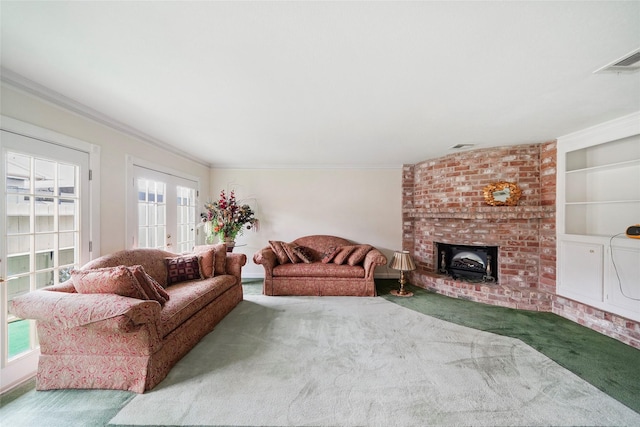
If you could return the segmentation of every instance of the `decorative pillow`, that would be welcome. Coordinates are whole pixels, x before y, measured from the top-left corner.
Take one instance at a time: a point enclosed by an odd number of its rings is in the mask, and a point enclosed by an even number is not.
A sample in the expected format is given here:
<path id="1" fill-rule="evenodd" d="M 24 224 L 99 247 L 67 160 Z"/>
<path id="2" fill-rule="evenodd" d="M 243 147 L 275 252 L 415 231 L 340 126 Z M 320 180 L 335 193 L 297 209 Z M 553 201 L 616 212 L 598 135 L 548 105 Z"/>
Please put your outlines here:
<path id="1" fill-rule="evenodd" d="M 294 249 L 293 245 L 292 245 L 288 243 L 282 242 L 282 246 L 287 256 L 291 263 L 298 263 L 301 261 L 300 259 L 295 252 Z"/>
<path id="2" fill-rule="evenodd" d="M 190 280 L 201 279 L 201 277 L 197 255 L 188 255 L 186 256 L 181 256 L 173 258 L 165 258 L 165 262 L 167 269 L 167 285 L 179 282 Z"/>
<path id="3" fill-rule="evenodd" d="M 152 277 L 147 273 L 145 271 L 145 276 L 148 281 L 152 284 L 161 297 L 165 299 L 165 300 L 169 302 L 170 296 L 162 286 Z"/>
<path id="4" fill-rule="evenodd" d="M 140 299 L 149 299 L 147 295 L 140 285 L 131 271 L 125 266 L 117 266 L 90 270 L 73 270 L 71 273 L 74 286 L 77 292 L 86 294 L 105 293 L 117 294 L 123 296 Z"/>
<path id="5" fill-rule="evenodd" d="M 127 268 L 131 271 L 148 298 L 148 299 L 158 301 L 162 307 L 168 300 L 169 296 L 163 288 L 152 278 L 145 271 L 141 265 L 135 265 Z"/>
<path id="6" fill-rule="evenodd" d="M 214 275 L 223 275 L 227 274 L 226 269 L 227 247 L 224 242 L 214 246 L 215 251 L 214 268 Z"/>
<path id="7" fill-rule="evenodd" d="M 226 262 L 227 248 L 225 243 L 221 243 L 214 245 L 199 245 L 194 247 L 193 252 L 203 256 L 203 271 L 201 272 L 205 278 L 213 277 L 218 275 L 222 275 L 226 274 Z M 210 253 L 205 258 L 205 252 L 211 251 L 213 249 L 212 271 L 211 275 L 207 275 L 209 259 Z"/>
<path id="8" fill-rule="evenodd" d="M 208 278 L 214 277 L 214 271 L 215 249 L 212 247 L 207 249 L 203 249 L 199 251 L 193 251 L 198 257 L 200 270 L 203 277 Z"/>
<path id="9" fill-rule="evenodd" d="M 350 254 L 347 260 L 347 265 L 353 266 L 359 264 L 363 261 L 367 254 L 373 247 L 367 244 L 362 245 L 357 245 L 355 250 Z"/>
<path id="10" fill-rule="evenodd" d="M 280 264 L 284 264 L 289 262 L 289 258 L 286 252 L 283 247 L 284 242 L 280 241 L 269 241 L 269 244 L 274 252 L 279 263 Z"/>
<path id="11" fill-rule="evenodd" d="M 356 245 L 351 245 L 349 246 L 345 246 L 341 247 L 337 254 L 335 256 L 332 262 L 339 265 L 344 263 L 352 252 L 356 249 Z"/>
<path id="12" fill-rule="evenodd" d="M 299 257 L 299 259 L 305 263 L 312 263 L 313 261 L 313 255 L 310 249 L 306 247 L 302 246 L 294 246 L 293 249 L 294 253 Z"/>
<path id="13" fill-rule="evenodd" d="M 321 262 L 323 263 L 327 263 L 331 262 L 339 251 L 340 251 L 341 247 L 331 247 L 322 255 Z"/>

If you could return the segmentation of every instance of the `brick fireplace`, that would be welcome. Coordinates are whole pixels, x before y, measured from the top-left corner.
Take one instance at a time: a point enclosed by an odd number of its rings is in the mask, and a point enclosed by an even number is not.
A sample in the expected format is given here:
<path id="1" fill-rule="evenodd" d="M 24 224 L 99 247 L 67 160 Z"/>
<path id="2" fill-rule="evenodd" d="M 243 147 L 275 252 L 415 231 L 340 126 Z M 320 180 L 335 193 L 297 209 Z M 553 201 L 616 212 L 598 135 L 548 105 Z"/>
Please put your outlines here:
<path id="1" fill-rule="evenodd" d="M 418 269 L 410 275 L 412 283 L 447 295 L 491 304 L 524 309 L 550 311 L 555 285 L 555 143 L 540 144 L 467 151 L 403 167 L 403 207 L 404 247 L 413 253 Z M 497 274 L 500 278 L 499 283 L 466 283 L 438 273 L 436 242 L 454 245 L 498 246 Z M 521 189 L 522 195 L 517 206 L 490 206 L 485 203 L 482 190 L 485 186 L 498 181 L 516 182 Z"/>
<path id="2" fill-rule="evenodd" d="M 479 246 L 452 244 L 436 242 L 436 257 L 437 261 L 435 265 L 437 273 L 448 275 L 454 279 L 459 280 L 476 283 L 489 283 L 493 284 L 498 282 L 498 270 L 497 266 L 498 254 L 498 246 Z"/>
<path id="3" fill-rule="evenodd" d="M 640 324 L 556 295 L 556 237 L 555 214 L 556 178 L 556 141 L 545 143 L 465 151 L 411 165 L 404 165 L 403 172 L 403 248 L 412 252 L 417 269 L 409 274 L 409 283 L 446 295 L 489 304 L 521 309 L 554 312 L 640 349 Z M 498 246 L 497 283 L 458 280 L 439 272 L 437 243 L 455 245 Z M 517 206 L 488 206 L 484 200 L 483 189 L 486 185 L 501 181 L 516 182 L 523 193 Z"/>

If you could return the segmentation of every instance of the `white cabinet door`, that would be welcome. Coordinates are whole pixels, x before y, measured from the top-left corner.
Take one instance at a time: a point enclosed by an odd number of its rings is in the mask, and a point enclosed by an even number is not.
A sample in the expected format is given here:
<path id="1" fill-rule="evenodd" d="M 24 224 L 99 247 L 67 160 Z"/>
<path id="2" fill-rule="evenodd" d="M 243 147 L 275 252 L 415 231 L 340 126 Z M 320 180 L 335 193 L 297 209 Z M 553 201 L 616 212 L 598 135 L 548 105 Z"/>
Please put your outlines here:
<path id="1" fill-rule="evenodd" d="M 565 241 L 561 241 L 559 258 L 560 262 L 558 267 L 559 273 L 558 294 L 583 301 L 589 301 L 593 303 L 601 303 L 603 299 L 603 245 L 583 242 Z"/>
<path id="2" fill-rule="evenodd" d="M 627 239 L 623 238 L 624 247 L 622 244 L 614 244 L 610 246 L 608 251 L 610 262 L 608 265 L 608 270 L 605 291 L 606 289 L 606 299 L 608 303 L 625 310 L 622 314 L 631 318 L 636 319 L 640 313 L 640 242 L 635 241 L 635 239 Z"/>

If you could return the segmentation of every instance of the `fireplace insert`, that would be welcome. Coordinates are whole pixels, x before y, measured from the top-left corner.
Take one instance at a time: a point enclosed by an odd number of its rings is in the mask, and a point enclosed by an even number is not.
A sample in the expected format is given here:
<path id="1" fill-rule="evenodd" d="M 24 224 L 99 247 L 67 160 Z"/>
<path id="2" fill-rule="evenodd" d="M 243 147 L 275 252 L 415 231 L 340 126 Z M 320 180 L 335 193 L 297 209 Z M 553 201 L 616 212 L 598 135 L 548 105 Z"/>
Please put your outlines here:
<path id="1" fill-rule="evenodd" d="M 438 271 L 440 273 L 449 275 L 455 279 L 478 282 L 492 282 L 497 283 L 498 279 L 498 268 L 497 264 L 498 252 L 498 246 L 477 246 L 450 244 L 436 242 L 437 261 Z"/>

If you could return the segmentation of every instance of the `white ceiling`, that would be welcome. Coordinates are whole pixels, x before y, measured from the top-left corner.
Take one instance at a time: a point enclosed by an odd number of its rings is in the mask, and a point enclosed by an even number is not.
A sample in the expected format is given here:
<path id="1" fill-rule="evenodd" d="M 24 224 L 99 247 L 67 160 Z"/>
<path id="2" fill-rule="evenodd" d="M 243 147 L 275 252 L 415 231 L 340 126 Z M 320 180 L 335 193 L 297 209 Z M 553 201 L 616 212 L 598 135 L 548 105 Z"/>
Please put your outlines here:
<path id="1" fill-rule="evenodd" d="M 1 1 L 1 55 L 3 79 L 45 92 L 154 142 L 177 147 L 186 154 L 218 167 L 385 167 L 414 163 L 454 152 L 453 144 L 475 144 L 476 148 L 542 142 L 640 110 L 640 72 L 625 74 L 593 74 L 597 69 L 640 47 L 640 1 L 497 2 L 223 2 L 201 1 L 57 2 Z"/>

